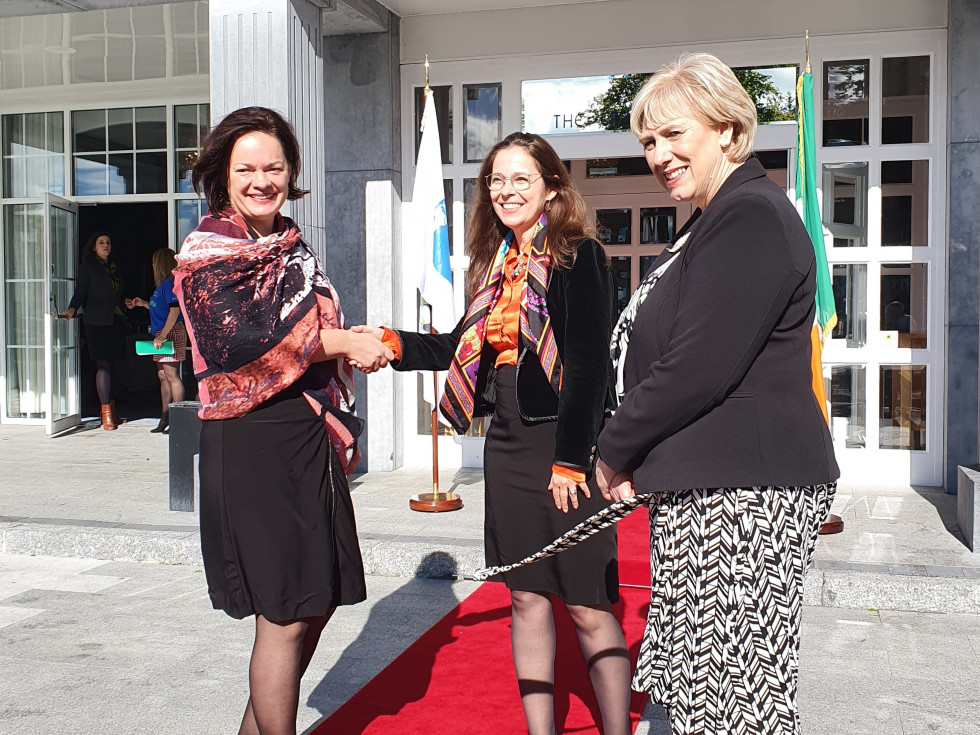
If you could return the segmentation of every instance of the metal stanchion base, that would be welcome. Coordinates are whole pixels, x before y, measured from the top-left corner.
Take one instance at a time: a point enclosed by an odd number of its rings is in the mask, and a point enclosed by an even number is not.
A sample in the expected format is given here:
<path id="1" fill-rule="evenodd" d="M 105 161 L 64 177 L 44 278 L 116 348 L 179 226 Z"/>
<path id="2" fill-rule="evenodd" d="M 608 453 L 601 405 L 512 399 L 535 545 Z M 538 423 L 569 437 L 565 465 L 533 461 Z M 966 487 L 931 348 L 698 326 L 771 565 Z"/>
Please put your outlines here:
<path id="1" fill-rule="evenodd" d="M 411 497 L 409 503 L 412 510 L 424 512 L 439 512 L 457 510 L 463 507 L 462 498 L 454 493 L 450 492 L 448 493 L 424 493 Z"/>

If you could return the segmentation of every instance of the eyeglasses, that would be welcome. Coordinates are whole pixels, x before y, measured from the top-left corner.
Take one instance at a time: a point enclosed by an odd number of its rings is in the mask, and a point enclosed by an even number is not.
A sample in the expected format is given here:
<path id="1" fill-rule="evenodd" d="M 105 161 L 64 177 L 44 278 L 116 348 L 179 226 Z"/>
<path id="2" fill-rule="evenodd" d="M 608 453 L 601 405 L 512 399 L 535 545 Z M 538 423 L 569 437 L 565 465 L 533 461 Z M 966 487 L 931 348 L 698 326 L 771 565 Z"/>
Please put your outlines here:
<path id="1" fill-rule="evenodd" d="M 511 181 L 513 188 L 518 191 L 524 191 L 528 190 L 536 179 L 542 178 L 543 174 L 533 174 L 519 173 L 510 177 L 506 177 L 500 174 L 492 174 L 487 176 L 486 180 L 488 187 L 491 191 L 500 191 L 504 186 L 506 181 Z"/>

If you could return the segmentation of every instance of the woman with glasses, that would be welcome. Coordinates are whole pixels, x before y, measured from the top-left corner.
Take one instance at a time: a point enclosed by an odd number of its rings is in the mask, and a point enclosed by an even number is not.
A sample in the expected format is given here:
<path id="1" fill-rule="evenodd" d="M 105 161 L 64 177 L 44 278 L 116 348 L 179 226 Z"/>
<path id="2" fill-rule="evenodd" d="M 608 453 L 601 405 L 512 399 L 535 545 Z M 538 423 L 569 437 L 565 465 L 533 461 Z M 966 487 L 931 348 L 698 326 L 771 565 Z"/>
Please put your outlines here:
<path id="1" fill-rule="evenodd" d="M 497 144 L 485 158 L 466 236 L 470 265 L 467 287 L 473 299 L 465 316 L 452 333 L 434 335 L 365 327 L 393 348 L 396 370 L 450 370 L 440 409 L 459 434 L 466 431 L 474 416 L 493 414 L 485 445 L 485 547 L 488 566 L 513 563 L 536 551 L 600 509 L 600 496 L 592 479 L 596 438 L 612 400 L 609 351 L 612 297 L 611 277 L 605 252 L 592 235 L 585 205 L 557 154 L 541 136 L 516 132 Z M 619 598 L 615 529 L 609 528 L 569 551 L 502 575 L 512 599 L 512 651 L 529 734 L 554 734 L 554 664 L 556 641 L 552 610 L 553 599 L 562 600 L 574 622 L 600 708 L 605 735 L 629 733 L 629 661 L 623 633 L 610 608 Z"/>

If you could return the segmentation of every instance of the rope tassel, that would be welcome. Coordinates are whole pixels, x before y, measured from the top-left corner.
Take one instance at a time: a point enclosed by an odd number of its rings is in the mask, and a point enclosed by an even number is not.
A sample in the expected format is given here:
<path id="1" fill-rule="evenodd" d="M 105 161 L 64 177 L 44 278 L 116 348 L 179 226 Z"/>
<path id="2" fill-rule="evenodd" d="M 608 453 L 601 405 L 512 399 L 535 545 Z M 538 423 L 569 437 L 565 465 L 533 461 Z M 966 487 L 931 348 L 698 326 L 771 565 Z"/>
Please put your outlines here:
<path id="1" fill-rule="evenodd" d="M 474 572 L 457 575 L 457 580 L 478 581 L 485 581 L 489 578 L 555 555 L 575 546 L 626 517 L 641 505 L 646 503 L 656 495 L 656 493 L 647 493 L 613 503 L 574 527 L 537 552 L 513 564 L 497 566 L 479 569 Z"/>

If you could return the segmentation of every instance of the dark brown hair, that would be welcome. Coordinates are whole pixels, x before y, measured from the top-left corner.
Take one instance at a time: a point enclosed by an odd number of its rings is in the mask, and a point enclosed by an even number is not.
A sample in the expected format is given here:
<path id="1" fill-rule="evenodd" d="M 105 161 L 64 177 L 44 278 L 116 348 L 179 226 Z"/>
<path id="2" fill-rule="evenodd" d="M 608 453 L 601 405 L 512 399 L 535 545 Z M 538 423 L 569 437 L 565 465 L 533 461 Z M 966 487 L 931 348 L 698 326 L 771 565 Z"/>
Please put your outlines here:
<path id="1" fill-rule="evenodd" d="M 175 253 L 168 247 L 156 249 L 152 256 L 152 268 L 155 285 L 159 285 L 172 276 L 177 263 Z"/>
<path id="2" fill-rule="evenodd" d="M 515 147 L 524 149 L 536 162 L 546 187 L 556 193 L 547 212 L 547 247 L 551 257 L 551 267 L 558 269 L 569 269 L 574 262 L 578 241 L 584 237 L 594 237 L 595 231 L 594 224 L 588 220 L 586 203 L 573 185 L 567 169 L 549 143 L 539 135 L 527 133 L 513 133 L 494 146 L 483 160 L 478 177 L 474 197 L 469 204 L 471 211 L 467 227 L 466 251 L 470 258 L 467 280 L 467 287 L 470 294 L 476 293 L 509 229 L 500 221 L 493 208 L 492 195 L 486 183 L 486 177 L 492 173 L 495 156 L 502 150 Z"/>
<path id="3" fill-rule="evenodd" d="M 98 261 L 98 257 L 95 251 L 95 246 L 98 239 L 103 236 L 109 237 L 111 243 L 111 237 L 109 233 L 103 230 L 99 230 L 92 233 L 86 240 L 81 252 L 81 260 L 84 262 L 94 262 Z M 112 257 L 110 252 L 109 258 Z"/>
<path id="4" fill-rule="evenodd" d="M 236 142 L 244 135 L 255 132 L 265 133 L 277 139 L 281 145 L 289 170 L 289 184 L 288 199 L 293 200 L 301 198 L 310 192 L 298 187 L 296 183 L 301 169 L 300 148 L 292 126 L 277 112 L 266 107 L 253 106 L 238 109 L 228 114 L 205 138 L 201 152 L 193 170 L 192 181 L 195 191 L 206 198 L 210 213 L 217 214 L 230 204 L 227 187 L 231 153 Z"/>

